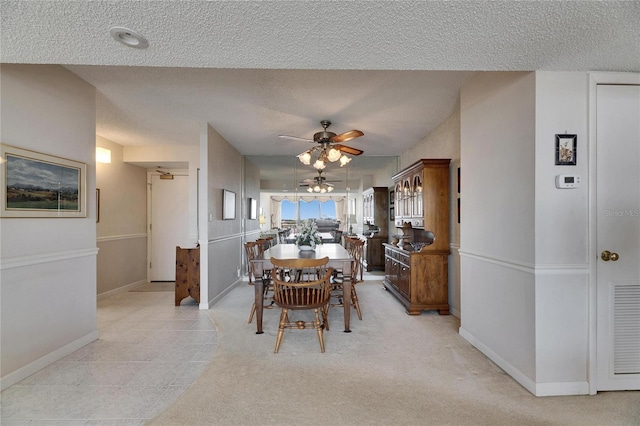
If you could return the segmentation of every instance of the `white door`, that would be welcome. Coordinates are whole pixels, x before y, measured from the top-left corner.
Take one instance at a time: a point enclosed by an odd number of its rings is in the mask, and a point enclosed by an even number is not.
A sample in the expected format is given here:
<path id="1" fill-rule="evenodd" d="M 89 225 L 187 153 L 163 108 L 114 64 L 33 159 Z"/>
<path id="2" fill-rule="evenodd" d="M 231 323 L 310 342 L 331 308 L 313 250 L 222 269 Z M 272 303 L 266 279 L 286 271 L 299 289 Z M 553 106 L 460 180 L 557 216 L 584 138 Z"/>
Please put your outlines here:
<path id="1" fill-rule="evenodd" d="M 640 389 L 640 86 L 624 85 L 598 85 L 597 90 L 597 141 L 597 229 L 596 233 L 598 254 L 597 273 L 597 390 L 619 390 Z"/>
<path id="2" fill-rule="evenodd" d="M 176 246 L 187 247 L 189 243 L 188 234 L 188 176 L 175 176 L 172 180 L 162 179 L 157 175 L 151 175 L 151 204 L 150 243 L 149 247 L 150 253 L 150 281 L 175 281 Z"/>

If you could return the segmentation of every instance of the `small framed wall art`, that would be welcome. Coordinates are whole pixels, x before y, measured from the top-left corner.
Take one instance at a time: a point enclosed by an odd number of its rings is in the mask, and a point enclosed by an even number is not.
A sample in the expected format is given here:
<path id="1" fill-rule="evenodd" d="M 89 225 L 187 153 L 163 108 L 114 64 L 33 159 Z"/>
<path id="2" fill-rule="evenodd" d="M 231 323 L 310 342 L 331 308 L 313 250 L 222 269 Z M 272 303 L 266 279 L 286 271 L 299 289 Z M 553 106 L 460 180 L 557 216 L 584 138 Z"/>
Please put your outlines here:
<path id="1" fill-rule="evenodd" d="M 257 200 L 253 198 L 249 198 L 249 215 L 248 219 L 252 220 L 257 219 Z"/>
<path id="2" fill-rule="evenodd" d="M 230 220 L 235 219 L 236 215 L 235 211 L 236 207 L 236 196 L 235 192 L 223 189 L 223 220 Z"/>
<path id="3" fill-rule="evenodd" d="M 573 134 L 555 134 L 555 165 L 577 165 L 577 160 L 576 154 L 577 152 L 577 135 Z"/>

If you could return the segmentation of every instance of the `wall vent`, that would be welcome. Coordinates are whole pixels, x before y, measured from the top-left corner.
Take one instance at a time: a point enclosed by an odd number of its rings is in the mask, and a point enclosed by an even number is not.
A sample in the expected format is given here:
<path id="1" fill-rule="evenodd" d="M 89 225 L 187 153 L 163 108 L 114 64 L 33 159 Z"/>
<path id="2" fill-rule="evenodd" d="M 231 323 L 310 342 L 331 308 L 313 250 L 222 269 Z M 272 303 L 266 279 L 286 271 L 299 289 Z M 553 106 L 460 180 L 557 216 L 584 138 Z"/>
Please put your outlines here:
<path id="1" fill-rule="evenodd" d="M 614 357 L 614 374 L 640 374 L 640 284 L 630 285 L 621 285 L 619 284 L 614 286 Z"/>

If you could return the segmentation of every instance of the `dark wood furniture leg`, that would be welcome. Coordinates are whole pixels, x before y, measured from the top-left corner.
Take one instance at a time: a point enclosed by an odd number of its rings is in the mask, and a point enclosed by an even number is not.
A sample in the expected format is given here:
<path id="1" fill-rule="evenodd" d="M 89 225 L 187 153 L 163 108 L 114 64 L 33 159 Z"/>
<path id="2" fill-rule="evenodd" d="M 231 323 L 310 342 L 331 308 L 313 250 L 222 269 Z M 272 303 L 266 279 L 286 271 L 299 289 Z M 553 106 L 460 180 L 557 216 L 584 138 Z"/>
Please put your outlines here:
<path id="1" fill-rule="evenodd" d="M 255 278 L 254 285 L 255 296 L 256 312 L 256 321 L 257 329 L 256 334 L 263 334 L 262 323 L 263 317 L 264 303 L 263 299 L 264 285 L 263 278 Z"/>
<path id="2" fill-rule="evenodd" d="M 350 320 L 351 298 L 352 284 L 350 279 L 345 276 L 343 283 L 343 296 L 344 298 L 343 302 L 344 308 L 344 318 L 345 328 L 344 332 L 348 333 L 351 332 L 350 327 Z"/>

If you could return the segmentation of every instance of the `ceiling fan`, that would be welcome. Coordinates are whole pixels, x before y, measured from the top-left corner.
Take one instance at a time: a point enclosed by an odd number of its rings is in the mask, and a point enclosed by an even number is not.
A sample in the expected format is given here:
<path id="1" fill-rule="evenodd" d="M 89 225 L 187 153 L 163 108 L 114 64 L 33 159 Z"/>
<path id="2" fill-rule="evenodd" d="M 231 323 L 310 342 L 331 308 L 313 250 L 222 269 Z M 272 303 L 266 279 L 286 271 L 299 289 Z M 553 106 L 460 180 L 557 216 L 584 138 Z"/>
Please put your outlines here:
<path id="1" fill-rule="evenodd" d="M 307 191 L 310 192 L 321 192 L 319 193 L 331 192 L 334 190 L 334 186 L 330 182 L 342 182 L 340 181 L 328 181 L 325 176 L 322 175 L 323 171 L 318 169 L 318 176 L 308 179 L 303 180 L 299 184 L 300 187 L 308 187 Z"/>
<path id="2" fill-rule="evenodd" d="M 321 120 L 323 131 L 315 133 L 312 139 L 286 135 L 279 135 L 279 137 L 287 139 L 310 142 L 319 144 L 319 145 L 298 155 L 298 157 L 303 164 L 307 165 L 311 164 L 311 154 L 319 150 L 320 154 L 313 166 L 320 171 L 326 167 L 327 162 L 334 162 L 340 160 L 341 167 L 352 160 L 344 154 L 357 156 L 362 154 L 364 151 L 342 144 L 342 143 L 365 135 L 359 130 L 354 129 L 337 135 L 326 130 L 332 123 L 328 120 Z"/>

